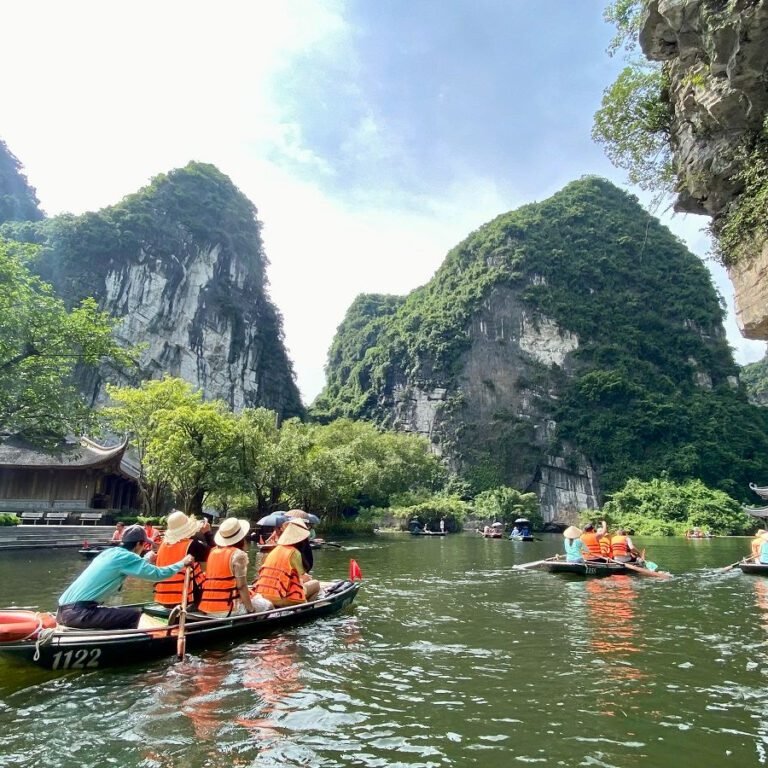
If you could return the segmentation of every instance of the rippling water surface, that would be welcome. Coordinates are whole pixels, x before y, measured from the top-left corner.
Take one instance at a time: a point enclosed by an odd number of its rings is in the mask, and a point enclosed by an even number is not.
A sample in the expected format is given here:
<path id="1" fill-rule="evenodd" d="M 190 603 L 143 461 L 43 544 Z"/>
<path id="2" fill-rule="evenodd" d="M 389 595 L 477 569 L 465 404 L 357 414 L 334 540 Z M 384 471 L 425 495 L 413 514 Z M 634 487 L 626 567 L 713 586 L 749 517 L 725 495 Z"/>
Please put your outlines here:
<path id="1" fill-rule="evenodd" d="M 577 581 L 536 571 L 514 571 L 512 565 L 552 555 L 562 544 L 554 535 L 533 543 L 487 540 L 467 534 L 431 538 L 392 534 L 315 552 L 315 573 L 324 580 L 344 576 L 351 556 L 359 562 L 366 581 L 354 605 L 342 614 L 266 638 L 189 656 L 185 662 L 155 661 L 122 669 L 57 675 L 0 661 L 0 766 L 169 766 L 482 766 L 488 768 L 530 763 L 548 766 L 748 766 L 768 763 L 768 579 L 714 570 L 738 559 L 748 548 L 748 539 L 646 540 L 649 556 L 676 576 L 668 581 L 627 577 Z M 0 605 L 51 608 L 58 594 L 86 564 L 73 552 L 4 553 L 0 562 Z M 135 581 L 125 595 L 127 602 L 143 598 L 147 589 Z"/>

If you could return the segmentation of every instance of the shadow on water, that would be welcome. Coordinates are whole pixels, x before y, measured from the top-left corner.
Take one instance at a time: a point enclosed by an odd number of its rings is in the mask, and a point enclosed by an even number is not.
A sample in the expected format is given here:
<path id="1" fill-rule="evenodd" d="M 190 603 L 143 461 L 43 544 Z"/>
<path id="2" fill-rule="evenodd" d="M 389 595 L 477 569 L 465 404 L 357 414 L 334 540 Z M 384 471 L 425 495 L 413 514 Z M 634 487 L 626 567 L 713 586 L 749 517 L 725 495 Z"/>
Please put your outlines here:
<path id="1" fill-rule="evenodd" d="M 668 581 L 621 576 L 598 580 L 568 580 L 544 572 L 515 570 L 513 565 L 550 556 L 562 547 L 560 536 L 525 544 L 465 535 L 432 538 L 386 535 L 362 542 L 354 555 L 363 570 L 365 585 L 351 611 L 257 641 L 192 655 L 183 663 L 164 662 L 61 676 L 0 664 L 0 742 L 4 766 L 222 766 L 508 766 L 512 763 L 573 766 L 666 766 L 763 765 L 768 753 L 768 580 L 713 570 L 736 560 L 748 547 L 747 539 L 642 540 L 650 558 L 677 575 Z M 41 568 L 33 562 L 0 566 L 0 604 L 48 605 L 82 565 L 73 554 L 58 554 Z M 315 571 L 323 578 L 346 575 L 349 551 L 318 550 Z M 125 598 L 136 599 L 146 587 L 134 583 Z"/>

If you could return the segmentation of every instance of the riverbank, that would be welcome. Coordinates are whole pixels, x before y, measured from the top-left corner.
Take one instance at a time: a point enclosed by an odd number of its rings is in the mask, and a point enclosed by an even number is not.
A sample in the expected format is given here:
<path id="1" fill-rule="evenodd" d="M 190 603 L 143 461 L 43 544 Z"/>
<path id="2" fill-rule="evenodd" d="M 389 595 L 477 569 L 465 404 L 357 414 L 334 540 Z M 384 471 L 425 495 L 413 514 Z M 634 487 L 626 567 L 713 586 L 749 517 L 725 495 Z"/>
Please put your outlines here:
<path id="1" fill-rule="evenodd" d="M 50 525 L 41 524 L 33 525 L 0 526 L 0 551 L 11 550 L 81 548 L 85 539 L 91 544 L 105 544 L 110 541 L 114 527 L 98 525 Z"/>

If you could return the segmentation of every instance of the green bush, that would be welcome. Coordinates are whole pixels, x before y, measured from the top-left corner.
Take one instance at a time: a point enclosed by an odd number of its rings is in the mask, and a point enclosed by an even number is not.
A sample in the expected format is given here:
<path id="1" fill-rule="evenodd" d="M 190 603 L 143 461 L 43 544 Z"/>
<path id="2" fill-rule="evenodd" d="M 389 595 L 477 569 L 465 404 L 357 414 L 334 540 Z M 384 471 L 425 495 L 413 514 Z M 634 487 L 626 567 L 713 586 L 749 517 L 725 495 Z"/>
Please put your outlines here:
<path id="1" fill-rule="evenodd" d="M 17 525 L 20 523 L 20 519 L 14 514 L 8 513 L 0 513 L 0 526 L 8 526 Z"/>

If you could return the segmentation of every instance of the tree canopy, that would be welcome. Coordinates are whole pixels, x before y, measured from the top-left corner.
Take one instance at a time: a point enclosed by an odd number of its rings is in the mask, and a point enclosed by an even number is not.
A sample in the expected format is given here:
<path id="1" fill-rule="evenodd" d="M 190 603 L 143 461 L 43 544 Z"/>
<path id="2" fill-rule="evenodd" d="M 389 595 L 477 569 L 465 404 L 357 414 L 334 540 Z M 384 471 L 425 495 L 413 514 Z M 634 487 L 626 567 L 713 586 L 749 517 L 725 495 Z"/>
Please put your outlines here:
<path id="1" fill-rule="evenodd" d="M 95 369 L 102 365 L 131 366 L 130 352 L 119 347 L 113 336 L 114 320 L 99 310 L 94 299 L 85 299 L 68 312 L 63 302 L 55 296 L 50 286 L 31 273 L 27 265 L 34 256 L 34 248 L 0 240 L 0 432 L 3 436 L 20 435 L 37 442 L 55 441 L 70 432 L 81 434 L 93 418 L 89 406 L 77 389 L 77 369 Z"/>

